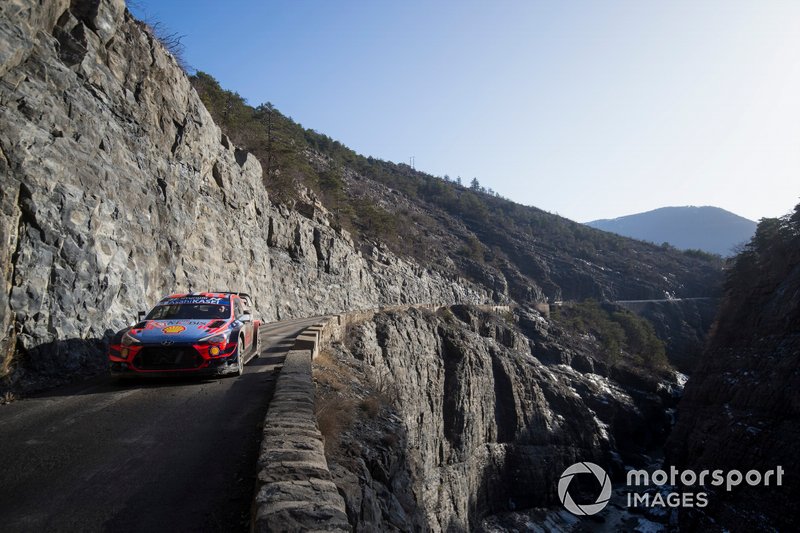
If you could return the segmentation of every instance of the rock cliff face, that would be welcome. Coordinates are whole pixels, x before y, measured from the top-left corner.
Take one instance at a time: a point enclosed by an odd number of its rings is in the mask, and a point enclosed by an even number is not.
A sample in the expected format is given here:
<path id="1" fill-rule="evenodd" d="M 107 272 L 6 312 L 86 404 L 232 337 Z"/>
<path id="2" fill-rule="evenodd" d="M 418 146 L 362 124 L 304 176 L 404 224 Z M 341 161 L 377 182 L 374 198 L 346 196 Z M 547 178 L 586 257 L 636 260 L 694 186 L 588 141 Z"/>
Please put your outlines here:
<path id="1" fill-rule="evenodd" d="M 365 372 L 395 399 L 395 429 L 380 427 L 378 431 L 396 436 L 391 440 L 376 438 L 355 428 L 343 450 L 328 457 L 332 473 L 346 499 L 352 524 L 363 531 L 393 527 L 410 530 L 418 520 L 433 531 L 474 529 L 486 515 L 511 510 L 558 504 L 555 486 L 564 467 L 584 459 L 606 466 L 612 472 L 620 472 L 624 464 L 643 464 L 644 454 L 662 444 L 671 426 L 665 411 L 675 403 L 676 384 L 672 374 L 634 376 L 625 371 L 606 367 L 595 359 L 596 346 L 588 339 L 571 335 L 535 312 L 520 311 L 516 318 L 502 317 L 458 305 L 451 310 L 434 314 L 424 310 L 382 314 L 352 329 L 337 358 Z M 515 323 L 525 323 L 525 334 Z"/>
<path id="2" fill-rule="evenodd" d="M 305 316 L 390 303 L 484 301 L 487 292 L 455 278 L 448 279 L 375 247 L 366 253 L 355 249 L 346 232 L 331 230 L 325 209 L 309 196 L 303 211 L 273 208 L 264 189 L 260 164 L 222 135 L 175 61 L 141 23 L 131 18 L 122 0 L 51 1 L 40 5 L 21 0 L 0 5 L 0 236 L 4 288 L 0 293 L 0 368 L 20 383 L 23 377 L 72 374 L 96 370 L 105 364 L 99 348 L 104 338 L 168 292 L 192 290 L 245 290 L 254 295 L 258 313 L 266 319 Z"/>
<path id="3" fill-rule="evenodd" d="M 730 492 L 720 490 L 714 494 L 707 509 L 681 512 L 681 525 L 687 528 L 738 531 L 770 530 L 796 531 L 800 525 L 795 507 L 800 495 L 798 443 L 800 439 L 800 204 L 791 218 L 765 220 L 760 223 L 755 238 L 733 264 L 718 322 L 700 364 L 688 382 L 678 410 L 678 421 L 668 443 L 667 459 L 682 468 L 757 470 L 762 472 L 782 466 L 786 473 L 781 487 L 738 487 Z"/>

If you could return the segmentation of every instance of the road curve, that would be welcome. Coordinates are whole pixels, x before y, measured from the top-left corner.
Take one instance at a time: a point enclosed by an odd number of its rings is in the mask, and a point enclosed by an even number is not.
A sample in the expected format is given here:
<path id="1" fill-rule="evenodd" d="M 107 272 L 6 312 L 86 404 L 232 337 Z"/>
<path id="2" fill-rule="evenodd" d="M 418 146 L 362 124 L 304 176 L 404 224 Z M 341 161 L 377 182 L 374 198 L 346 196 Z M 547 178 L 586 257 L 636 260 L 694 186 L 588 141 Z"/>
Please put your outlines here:
<path id="1" fill-rule="evenodd" d="M 0 407 L 0 530 L 5 532 L 28 531 L 247 531 L 260 437 L 260 428 L 274 387 L 275 373 L 293 340 L 303 328 L 315 322 L 313 318 L 274 323 L 262 327 L 262 356 L 251 360 L 240 377 L 199 380 L 152 380 L 120 384 L 108 376 L 58 389 Z"/>

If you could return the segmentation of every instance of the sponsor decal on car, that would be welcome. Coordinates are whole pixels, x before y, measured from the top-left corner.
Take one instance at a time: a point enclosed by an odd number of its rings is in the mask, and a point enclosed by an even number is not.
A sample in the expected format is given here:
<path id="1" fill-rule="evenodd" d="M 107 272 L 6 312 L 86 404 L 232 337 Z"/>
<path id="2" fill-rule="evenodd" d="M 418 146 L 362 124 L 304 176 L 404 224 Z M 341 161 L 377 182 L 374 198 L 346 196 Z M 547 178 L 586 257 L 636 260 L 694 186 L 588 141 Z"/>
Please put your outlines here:
<path id="1" fill-rule="evenodd" d="M 185 326 L 179 325 L 171 325 L 162 329 L 162 332 L 166 334 L 177 334 L 183 332 L 186 328 Z"/>
<path id="2" fill-rule="evenodd" d="M 146 331 L 157 329 L 162 329 L 168 326 L 165 322 L 154 321 L 145 321 L 142 327 L 136 328 L 132 328 L 132 330 L 137 332 Z"/>
<path id="3" fill-rule="evenodd" d="M 229 305 L 229 300 L 226 298 L 217 297 L 213 298 L 203 297 L 184 297 L 182 298 L 175 298 L 162 300 L 161 304 L 166 304 L 170 305 L 177 304 L 196 304 L 219 305 Z"/>

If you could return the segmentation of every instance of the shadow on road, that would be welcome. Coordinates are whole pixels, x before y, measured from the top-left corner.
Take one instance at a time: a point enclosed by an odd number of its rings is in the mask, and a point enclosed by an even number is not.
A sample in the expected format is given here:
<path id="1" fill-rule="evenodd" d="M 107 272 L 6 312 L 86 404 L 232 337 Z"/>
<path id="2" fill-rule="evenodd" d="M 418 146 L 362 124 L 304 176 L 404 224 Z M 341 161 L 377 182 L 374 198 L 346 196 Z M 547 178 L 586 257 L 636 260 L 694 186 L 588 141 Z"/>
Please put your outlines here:
<path id="1" fill-rule="evenodd" d="M 294 339 L 288 340 L 262 351 L 262 354 L 279 353 L 285 352 L 290 350 L 294 344 Z"/>
<path id="2" fill-rule="evenodd" d="M 64 339 L 41 344 L 27 350 L 19 346 L 13 379 L 0 384 L 0 394 L 9 391 L 22 398 L 42 398 L 100 394 L 127 389 L 154 389 L 166 387 L 187 386 L 217 381 L 221 379 L 234 379 L 234 376 L 197 376 L 189 374 L 172 377 L 157 377 L 137 376 L 132 379 L 117 379 L 108 374 L 107 349 L 115 333 L 108 329 L 102 338 Z M 276 336 L 269 331 L 266 325 L 261 331 L 263 348 L 260 357 L 250 359 L 246 368 L 280 364 L 288 351 L 292 348 L 296 334 L 303 329 L 304 325 L 298 325 L 295 331 L 283 331 Z M 307 320 L 286 321 L 290 324 Z"/>
<path id="3" fill-rule="evenodd" d="M 109 375 L 106 371 L 99 375 L 89 379 L 26 395 L 25 398 L 47 398 L 111 393 L 123 390 L 144 389 L 155 389 L 180 386 L 190 386 L 217 381 L 221 379 L 233 379 L 235 376 L 207 377 L 197 376 L 155 377 L 137 377 L 120 379 Z"/>
<path id="4" fill-rule="evenodd" d="M 274 365 L 282 362 L 285 357 L 285 353 L 281 353 L 281 354 L 269 356 L 262 355 L 260 358 L 254 359 L 249 362 L 247 366 L 257 367 L 264 366 Z"/>
<path id="5" fill-rule="evenodd" d="M 71 340 L 40 346 L 24 355 L 34 359 L 26 376 L 33 382 L 34 370 L 45 370 L 38 364 L 46 361 L 60 365 L 53 374 L 63 379 L 57 388 L 28 395 L 32 401 L 15 402 L 1 408 L 0 470 L 6 477 L 0 489 L 0 514 L 3 518 L 3 530 L 42 530 L 70 529 L 89 531 L 208 531 L 246 531 L 249 523 L 264 418 L 278 380 L 280 366 L 298 333 L 313 320 L 268 325 L 262 331 L 260 356 L 249 361 L 242 376 L 205 379 L 194 375 L 119 381 L 107 374 L 106 339 Z M 74 364 L 70 359 L 76 353 L 87 363 Z M 62 384 L 77 375 L 84 377 L 83 381 Z M 47 386 L 43 379 L 37 386 Z"/>

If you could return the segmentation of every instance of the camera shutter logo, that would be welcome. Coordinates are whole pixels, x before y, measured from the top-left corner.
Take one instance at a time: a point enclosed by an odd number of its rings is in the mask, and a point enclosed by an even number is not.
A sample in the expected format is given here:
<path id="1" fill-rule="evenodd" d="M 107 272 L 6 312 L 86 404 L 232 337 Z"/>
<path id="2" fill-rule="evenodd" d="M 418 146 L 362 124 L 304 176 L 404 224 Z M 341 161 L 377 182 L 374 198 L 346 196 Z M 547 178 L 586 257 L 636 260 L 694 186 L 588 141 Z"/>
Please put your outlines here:
<path id="1" fill-rule="evenodd" d="M 565 508 L 572 513 L 579 516 L 584 516 L 593 515 L 599 512 L 605 508 L 611 496 L 611 482 L 606 472 L 599 465 L 589 462 L 582 462 L 571 465 L 563 472 L 558 484 L 558 494 L 561 501 Z M 568 492 L 569 485 L 573 477 L 577 474 L 585 474 L 590 473 L 596 477 L 602 488 L 600 494 L 594 504 L 576 504 Z"/>

